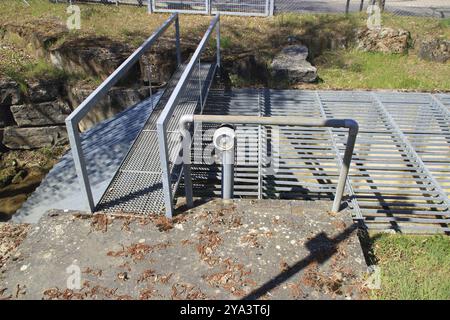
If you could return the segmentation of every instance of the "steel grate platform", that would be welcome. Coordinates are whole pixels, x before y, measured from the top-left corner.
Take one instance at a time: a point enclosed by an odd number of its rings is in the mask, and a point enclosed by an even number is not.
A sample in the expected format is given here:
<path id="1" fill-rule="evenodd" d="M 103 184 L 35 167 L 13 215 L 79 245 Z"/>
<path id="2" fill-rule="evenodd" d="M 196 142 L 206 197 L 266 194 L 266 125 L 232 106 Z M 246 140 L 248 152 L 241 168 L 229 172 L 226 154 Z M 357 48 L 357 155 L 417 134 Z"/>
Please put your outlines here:
<path id="1" fill-rule="evenodd" d="M 417 233 L 448 233 L 450 218 L 450 137 L 449 120 L 450 96 L 421 93 L 384 93 L 333 91 L 267 90 L 249 89 L 226 92 L 219 90 L 211 90 L 203 114 L 231 114 L 326 117 L 331 118 L 351 118 L 358 121 L 360 128 L 346 192 L 349 196 L 348 203 L 353 210 L 355 218 L 363 218 L 370 229 L 389 230 Z M 244 135 L 248 139 L 246 145 L 238 143 L 237 162 L 235 176 L 235 197 L 258 198 L 304 199 L 313 200 L 333 198 L 344 150 L 347 132 L 340 129 L 255 126 L 237 126 L 237 136 Z M 200 163 L 194 159 L 211 143 L 212 126 L 205 126 L 195 135 L 203 135 L 202 149 L 194 140 L 193 155 L 194 196 L 220 196 L 220 166 L 216 164 Z M 280 142 L 275 146 L 272 142 L 273 138 Z"/>
<path id="2" fill-rule="evenodd" d="M 186 66 L 182 64 L 175 72 L 166 89 L 142 130 L 134 142 L 116 174 L 97 206 L 97 211 L 114 212 L 121 212 L 147 214 L 152 213 L 160 213 L 164 205 L 164 197 L 162 187 L 161 171 L 156 123 L 158 118 L 166 104 Z M 182 94 L 180 101 L 168 127 L 168 142 L 171 159 L 175 159 L 179 151 L 179 143 L 178 120 L 183 114 L 194 113 L 200 104 L 201 95 L 206 95 L 207 88 L 214 72 L 213 64 L 207 63 L 202 63 L 194 71 L 185 90 Z M 177 185 L 179 172 L 174 169 L 173 182 L 174 191 Z"/>

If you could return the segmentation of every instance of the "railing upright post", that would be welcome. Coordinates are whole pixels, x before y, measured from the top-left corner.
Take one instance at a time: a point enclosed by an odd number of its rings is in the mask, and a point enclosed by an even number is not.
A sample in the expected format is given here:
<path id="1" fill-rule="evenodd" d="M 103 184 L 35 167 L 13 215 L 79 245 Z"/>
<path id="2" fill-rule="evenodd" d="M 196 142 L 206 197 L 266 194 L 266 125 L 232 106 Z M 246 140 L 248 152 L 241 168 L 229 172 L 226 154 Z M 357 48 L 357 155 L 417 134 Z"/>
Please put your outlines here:
<path id="1" fill-rule="evenodd" d="M 343 159 L 342 166 L 340 173 L 335 196 L 332 209 L 332 212 L 339 212 L 341 205 L 343 195 L 348 175 L 353 153 L 357 135 L 359 129 L 349 128 L 349 134 L 347 140 L 346 148 Z"/>
<path id="2" fill-rule="evenodd" d="M 206 10 L 207 14 L 210 15 L 211 15 L 212 10 L 211 7 L 211 0 L 205 0 Z"/>
<path id="3" fill-rule="evenodd" d="M 76 171 L 79 181 L 82 195 L 87 203 L 89 208 L 88 209 L 92 214 L 95 210 L 95 206 L 90 185 L 83 153 L 79 134 L 78 129 L 76 124 L 69 120 L 66 124 L 69 140 L 71 147 L 72 156 L 74 161 Z"/>
<path id="4" fill-rule="evenodd" d="M 217 58 L 216 56 L 217 62 L 216 60 L 217 66 L 220 70 L 221 64 L 221 54 L 220 49 L 221 45 L 221 41 L 220 36 L 221 38 L 220 31 L 220 15 L 218 15 L 219 17 L 219 19 L 216 26 L 216 50 Z"/>
<path id="5" fill-rule="evenodd" d="M 269 1 L 269 14 L 267 15 L 272 16 L 274 15 L 274 4 L 275 0 L 266 0 Z"/>
<path id="6" fill-rule="evenodd" d="M 176 14 L 175 25 L 176 49 L 177 63 L 178 67 L 181 63 L 181 56 L 180 37 L 180 30 L 179 21 L 179 17 L 178 13 Z"/>
<path id="7" fill-rule="evenodd" d="M 163 189 L 164 196 L 166 217 L 172 219 L 173 213 L 172 190 L 170 175 L 169 157 L 168 153 L 167 138 L 165 132 L 165 125 L 157 123 L 157 127 L 158 139 L 160 155 L 160 162 L 161 162 Z"/>
<path id="8" fill-rule="evenodd" d="M 148 6 L 147 4 L 148 9 L 148 13 L 151 13 L 149 14 L 153 13 L 153 9 L 152 0 L 148 0 Z"/>

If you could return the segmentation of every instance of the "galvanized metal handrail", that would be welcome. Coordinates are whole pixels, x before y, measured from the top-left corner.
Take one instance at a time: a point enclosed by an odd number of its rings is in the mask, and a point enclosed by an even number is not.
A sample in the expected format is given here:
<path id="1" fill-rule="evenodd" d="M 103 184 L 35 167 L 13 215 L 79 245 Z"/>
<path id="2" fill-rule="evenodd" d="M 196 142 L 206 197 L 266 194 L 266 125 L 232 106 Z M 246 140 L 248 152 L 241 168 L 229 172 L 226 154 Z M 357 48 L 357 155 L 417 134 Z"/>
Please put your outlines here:
<path id="1" fill-rule="evenodd" d="M 243 124 L 266 125 L 284 125 L 310 127 L 320 127 L 343 128 L 349 129 L 345 152 L 343 159 L 335 196 L 332 209 L 333 212 L 339 212 L 349 170 L 353 152 L 359 128 L 358 124 L 355 120 L 349 119 L 326 119 L 320 118 L 298 117 L 275 116 L 273 117 L 229 115 L 184 115 L 179 122 L 180 131 L 183 141 L 183 166 L 185 186 L 186 200 L 189 205 L 193 202 L 192 182 L 190 166 L 190 149 L 191 141 L 190 134 L 186 127 L 187 124 L 196 122 L 222 124 Z"/>
<path id="2" fill-rule="evenodd" d="M 182 93 L 188 82 L 189 78 L 192 74 L 196 65 L 198 62 L 202 53 L 206 47 L 215 28 L 216 30 L 216 67 L 220 67 L 220 15 L 216 15 L 212 20 L 206 32 L 186 67 L 178 82 L 165 107 L 157 121 L 157 128 L 162 175 L 163 188 L 165 204 L 166 214 L 167 217 L 172 217 L 173 211 L 173 198 L 171 185 L 169 160 L 166 130 L 168 123 L 171 118 L 178 103 Z"/>
<path id="3" fill-rule="evenodd" d="M 80 134 L 78 127 L 79 123 L 99 100 L 105 96 L 108 92 L 131 68 L 155 42 L 173 23 L 175 23 L 177 60 L 178 65 L 181 63 L 180 44 L 179 19 L 178 14 L 176 13 L 170 16 L 143 44 L 137 49 L 97 88 L 67 117 L 65 121 L 74 162 L 81 189 L 81 192 L 88 206 L 89 212 L 94 212 L 95 206 L 82 148 Z"/>

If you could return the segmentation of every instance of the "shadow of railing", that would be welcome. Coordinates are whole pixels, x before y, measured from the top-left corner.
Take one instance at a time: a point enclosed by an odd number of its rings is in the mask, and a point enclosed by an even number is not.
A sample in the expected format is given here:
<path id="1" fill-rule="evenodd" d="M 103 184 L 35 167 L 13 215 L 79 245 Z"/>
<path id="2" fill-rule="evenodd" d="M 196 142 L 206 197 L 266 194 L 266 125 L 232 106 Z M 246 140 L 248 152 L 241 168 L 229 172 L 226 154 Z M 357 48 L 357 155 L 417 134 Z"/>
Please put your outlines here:
<path id="1" fill-rule="evenodd" d="M 333 238 L 329 238 L 327 234 L 323 232 L 320 233 L 306 243 L 305 245 L 310 252 L 308 256 L 288 268 L 258 288 L 249 293 L 246 297 L 242 298 L 245 300 L 251 300 L 260 298 L 286 281 L 313 263 L 323 264 L 333 256 L 338 251 L 337 248 L 338 244 L 349 238 L 358 228 L 358 224 L 354 223 L 339 234 Z"/>

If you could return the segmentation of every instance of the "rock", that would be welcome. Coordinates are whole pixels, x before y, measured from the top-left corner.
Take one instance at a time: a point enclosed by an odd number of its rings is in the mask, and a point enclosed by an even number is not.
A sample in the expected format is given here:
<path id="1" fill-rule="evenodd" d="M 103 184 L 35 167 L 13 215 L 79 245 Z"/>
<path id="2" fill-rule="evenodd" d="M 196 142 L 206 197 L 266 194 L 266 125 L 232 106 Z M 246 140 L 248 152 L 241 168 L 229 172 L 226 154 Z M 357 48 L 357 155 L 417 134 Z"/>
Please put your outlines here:
<path id="1" fill-rule="evenodd" d="M 27 99 L 31 102 L 43 102 L 55 100 L 59 97 L 62 87 L 62 82 L 58 79 L 54 79 L 50 80 L 46 80 L 32 81 L 27 82 Z"/>
<path id="2" fill-rule="evenodd" d="M 243 79 L 250 82 L 266 82 L 268 78 L 267 64 L 259 59 L 253 54 L 247 54 L 240 55 L 234 55 L 233 60 L 230 67 L 230 72 L 239 76 L 239 78 Z"/>
<path id="3" fill-rule="evenodd" d="M 20 170 L 19 170 L 12 180 L 11 183 L 13 184 L 17 184 L 23 181 L 23 178 L 25 178 L 28 172 L 22 169 Z"/>
<path id="4" fill-rule="evenodd" d="M 109 76 L 121 63 L 126 60 L 133 51 L 128 45 L 120 42 L 111 40 L 106 37 L 85 37 L 66 41 L 56 48 L 49 49 L 49 57 L 53 65 L 68 72 L 83 73 L 102 78 Z M 136 79 L 136 72 L 139 72 L 139 65 L 135 63 L 135 66 L 127 73 L 127 77 Z"/>
<path id="5" fill-rule="evenodd" d="M 3 188 L 9 185 L 13 180 L 17 173 L 17 172 L 16 168 L 12 167 L 7 167 L 7 168 L 0 170 L 0 188 Z"/>
<path id="6" fill-rule="evenodd" d="M 14 125 L 14 120 L 9 106 L 0 106 L 0 128 L 3 128 L 9 126 Z"/>
<path id="7" fill-rule="evenodd" d="M 410 34 L 408 31 L 401 29 L 396 29 L 385 27 L 387 28 L 375 29 L 371 29 L 365 28 L 358 31 L 357 36 L 357 47 L 359 50 L 366 51 L 388 53 L 400 54 L 404 54 L 408 52 L 409 43 L 411 38 Z"/>
<path id="8" fill-rule="evenodd" d="M 450 60 L 450 41 L 441 39 L 428 39 L 422 41 L 420 46 L 419 53 L 419 57 L 425 60 L 439 62 L 444 63 Z"/>
<path id="9" fill-rule="evenodd" d="M 11 111 L 13 115 L 15 121 L 19 127 L 34 126 L 40 126 L 60 124 L 64 124 L 64 120 L 71 112 L 70 107 L 66 104 L 60 101 L 54 101 L 52 102 L 46 102 L 34 104 L 30 104 L 18 105 L 11 106 Z"/>
<path id="10" fill-rule="evenodd" d="M 317 80 L 317 69 L 306 60 L 308 56 L 308 47 L 301 45 L 292 45 L 282 49 L 282 50 L 273 60 L 271 66 L 271 74 L 274 79 L 279 80 L 285 79 L 290 83 L 307 82 L 309 83 Z"/>
<path id="11" fill-rule="evenodd" d="M 58 145 L 63 145 L 68 143 L 67 134 L 65 126 L 50 126 L 48 127 L 22 128 L 16 127 L 7 127 L 4 132 L 3 143 L 8 149 L 33 149 Z"/>
<path id="12" fill-rule="evenodd" d="M 11 80 L 5 79 L 0 79 L 0 107 L 7 106 L 11 106 L 9 105 L 21 103 L 21 99 L 20 88 L 17 82 Z"/>
<path id="13" fill-rule="evenodd" d="M 148 87 L 130 88 L 124 88 L 114 87 L 109 91 L 107 96 L 100 100 L 83 119 L 80 123 L 80 129 L 83 131 L 91 127 L 95 124 L 101 121 L 109 118 L 141 101 L 149 96 L 149 91 Z M 87 96 L 93 91 L 93 88 L 78 87 L 72 87 L 68 89 L 68 97 L 72 106 L 77 106 L 82 103 Z"/>

